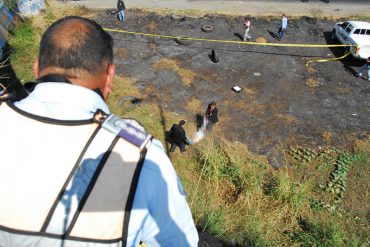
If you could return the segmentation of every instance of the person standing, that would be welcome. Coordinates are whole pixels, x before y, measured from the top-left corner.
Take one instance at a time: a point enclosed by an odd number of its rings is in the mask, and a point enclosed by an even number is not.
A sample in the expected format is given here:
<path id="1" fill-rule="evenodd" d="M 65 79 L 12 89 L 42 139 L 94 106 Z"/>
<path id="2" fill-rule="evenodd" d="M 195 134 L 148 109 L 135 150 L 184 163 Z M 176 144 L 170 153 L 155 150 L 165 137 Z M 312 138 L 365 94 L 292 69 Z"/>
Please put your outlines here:
<path id="1" fill-rule="evenodd" d="M 137 121 L 120 118 L 111 113 L 105 103 L 113 89 L 115 66 L 113 62 L 113 39 L 101 26 L 94 21 L 82 17 L 70 16 L 57 21 L 46 30 L 41 39 L 38 59 L 34 62 L 33 71 L 38 83 L 25 99 L 0 103 L 0 227 L 0 246 L 36 246 L 40 247 L 59 246 L 112 246 L 138 246 L 141 241 L 148 246 L 198 246 L 198 234 L 180 181 L 160 141 L 153 139 Z"/>
<path id="2" fill-rule="evenodd" d="M 122 22 L 126 21 L 125 20 L 125 5 L 123 0 L 118 0 L 117 5 L 117 9 L 118 15 L 117 13 L 118 19 Z"/>
<path id="3" fill-rule="evenodd" d="M 282 19 L 281 19 L 279 28 L 278 33 L 278 39 L 281 40 L 283 39 L 285 32 L 286 29 L 288 25 L 288 20 L 284 13 L 282 15 Z"/>
<path id="4" fill-rule="evenodd" d="M 170 130 L 169 136 L 170 144 L 171 142 L 170 152 L 174 152 L 177 146 L 180 148 L 180 152 L 184 152 L 186 151 L 185 146 L 186 145 L 188 144 L 187 138 L 185 132 L 184 128 L 183 130 L 183 124 L 184 126 L 185 122 L 186 121 L 182 120 L 177 124 L 173 124 L 173 125 Z"/>
<path id="5" fill-rule="evenodd" d="M 370 58 L 369 56 L 366 60 L 365 64 L 362 66 L 360 68 L 358 72 L 358 76 L 365 79 L 364 75 L 363 77 L 363 72 L 367 71 L 368 79 L 369 82 L 370 80 Z"/>
<path id="6" fill-rule="evenodd" d="M 208 130 L 212 130 L 213 125 L 219 121 L 218 116 L 218 107 L 217 109 L 216 104 L 213 100 L 208 106 L 206 110 L 206 118 L 207 128 Z"/>
<path id="7" fill-rule="evenodd" d="M 248 42 L 251 38 L 252 37 L 248 34 L 249 32 L 251 23 L 250 22 L 247 17 L 245 17 L 244 21 L 244 25 L 245 33 L 244 31 L 243 41 L 247 41 L 248 39 Z"/>

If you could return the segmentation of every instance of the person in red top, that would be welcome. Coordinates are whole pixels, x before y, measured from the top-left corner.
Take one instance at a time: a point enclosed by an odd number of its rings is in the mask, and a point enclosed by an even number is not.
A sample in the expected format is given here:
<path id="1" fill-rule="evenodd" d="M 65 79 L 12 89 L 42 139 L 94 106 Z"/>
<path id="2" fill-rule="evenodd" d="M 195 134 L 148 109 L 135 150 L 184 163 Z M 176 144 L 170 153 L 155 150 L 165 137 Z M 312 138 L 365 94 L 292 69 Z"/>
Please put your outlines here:
<path id="1" fill-rule="evenodd" d="M 244 24 L 245 31 L 243 39 L 245 41 L 249 40 L 248 41 L 251 39 L 251 36 L 248 34 L 250 29 L 250 22 L 247 17 L 245 17 Z"/>

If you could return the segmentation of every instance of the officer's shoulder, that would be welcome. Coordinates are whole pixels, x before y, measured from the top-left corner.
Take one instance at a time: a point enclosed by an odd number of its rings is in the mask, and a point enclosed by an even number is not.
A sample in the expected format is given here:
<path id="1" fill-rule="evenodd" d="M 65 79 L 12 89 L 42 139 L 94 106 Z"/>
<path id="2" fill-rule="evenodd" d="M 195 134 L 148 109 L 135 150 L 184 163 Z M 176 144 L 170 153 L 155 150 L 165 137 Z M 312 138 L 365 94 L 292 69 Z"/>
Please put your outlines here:
<path id="1" fill-rule="evenodd" d="M 147 132 L 143 126 L 139 124 L 136 120 L 130 119 L 124 119 L 120 118 L 113 114 L 110 114 L 105 120 L 102 124 L 102 128 L 114 134 L 136 146 L 141 149 L 144 149 L 147 145 L 152 139 L 152 136 Z"/>

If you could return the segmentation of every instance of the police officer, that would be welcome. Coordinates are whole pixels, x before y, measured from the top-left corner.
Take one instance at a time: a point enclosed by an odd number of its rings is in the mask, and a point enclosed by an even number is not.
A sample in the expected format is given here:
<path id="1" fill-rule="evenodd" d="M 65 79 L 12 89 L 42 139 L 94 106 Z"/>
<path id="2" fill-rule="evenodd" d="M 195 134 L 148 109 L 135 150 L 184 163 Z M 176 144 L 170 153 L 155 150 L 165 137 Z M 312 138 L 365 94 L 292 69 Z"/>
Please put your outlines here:
<path id="1" fill-rule="evenodd" d="M 188 140 L 187 139 L 185 131 L 183 127 L 184 123 L 185 125 L 185 120 L 180 120 L 178 124 L 173 124 L 170 130 L 169 135 L 169 139 L 171 144 L 170 151 L 170 152 L 174 152 L 177 146 L 179 147 L 181 152 L 186 152 L 185 145 L 189 144 Z"/>
<path id="2" fill-rule="evenodd" d="M 102 29 L 96 22 L 80 17 L 67 17 L 52 24 L 46 31 L 41 39 L 39 56 L 33 68 L 37 81 L 36 87 L 26 98 L 16 102 L 0 103 L 0 158 L 0 246 L 137 246 L 141 241 L 150 246 L 197 246 L 198 236 L 181 184 L 171 163 L 166 155 L 160 142 L 152 138 L 137 122 L 121 119 L 111 114 L 105 102 L 112 90 L 115 67 L 113 63 L 113 42 L 111 36 Z"/>

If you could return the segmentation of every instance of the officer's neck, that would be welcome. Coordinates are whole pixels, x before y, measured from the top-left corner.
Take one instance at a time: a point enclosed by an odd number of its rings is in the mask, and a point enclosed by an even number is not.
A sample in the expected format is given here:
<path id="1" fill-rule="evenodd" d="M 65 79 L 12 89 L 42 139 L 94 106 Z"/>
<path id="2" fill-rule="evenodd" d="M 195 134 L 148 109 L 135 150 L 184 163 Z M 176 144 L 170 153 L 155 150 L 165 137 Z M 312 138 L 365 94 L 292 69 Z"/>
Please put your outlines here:
<path id="1" fill-rule="evenodd" d="M 103 79 L 99 74 L 97 75 L 93 75 L 83 70 L 79 69 L 66 69 L 54 67 L 48 67 L 39 72 L 38 77 L 40 78 L 49 75 L 57 75 L 66 78 L 70 83 L 94 90 L 101 87 L 101 79 Z"/>

